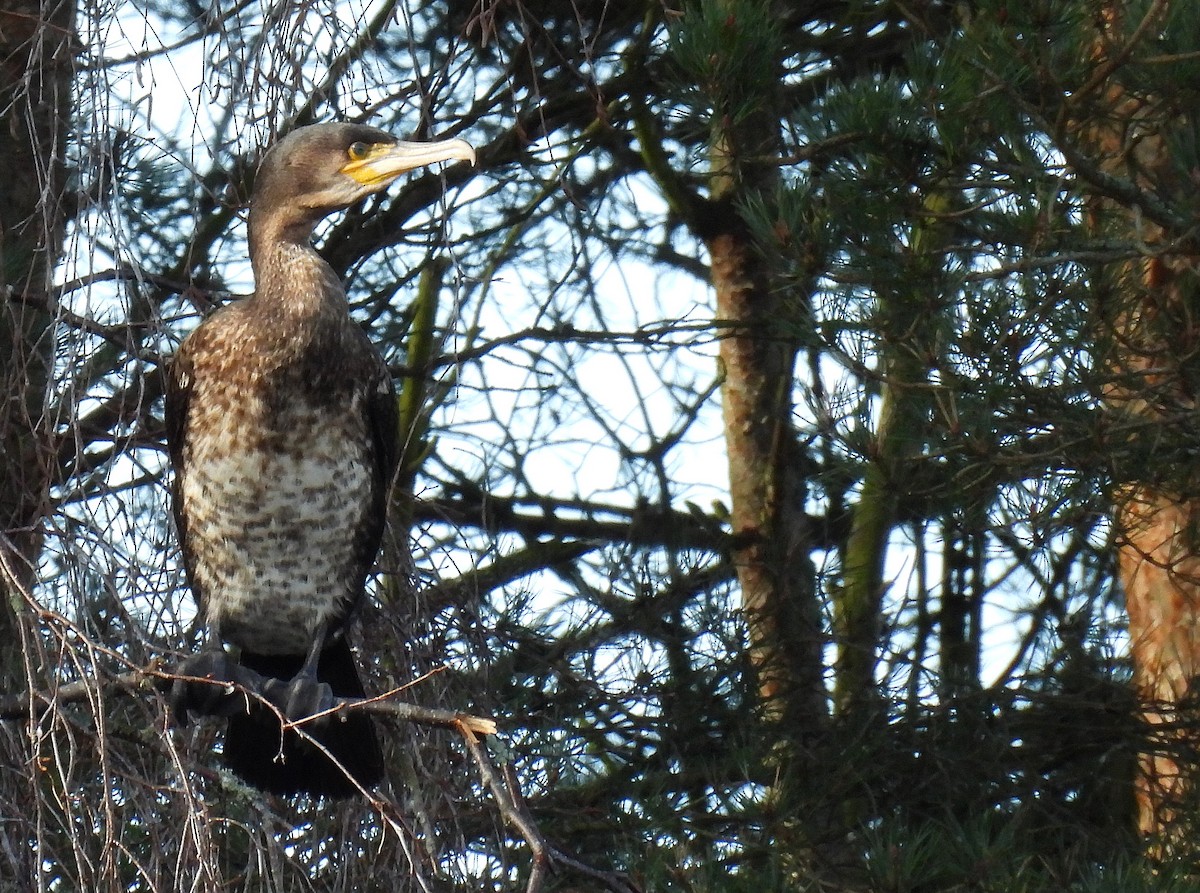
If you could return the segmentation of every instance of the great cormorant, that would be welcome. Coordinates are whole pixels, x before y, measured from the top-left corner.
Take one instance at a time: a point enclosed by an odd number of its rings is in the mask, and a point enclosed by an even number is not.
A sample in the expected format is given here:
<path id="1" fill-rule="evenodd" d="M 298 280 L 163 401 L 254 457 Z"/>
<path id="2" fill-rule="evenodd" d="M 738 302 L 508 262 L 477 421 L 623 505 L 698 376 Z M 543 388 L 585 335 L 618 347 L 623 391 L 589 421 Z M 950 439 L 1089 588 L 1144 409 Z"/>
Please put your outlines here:
<path id="1" fill-rule="evenodd" d="M 346 294 L 335 272 L 309 244 L 315 225 L 323 218 L 385 188 L 405 171 L 444 160 L 476 158 L 464 140 L 411 144 L 372 127 L 340 123 L 299 127 L 269 150 L 259 169 L 249 209 L 249 251 L 257 291 L 213 314 L 182 343 L 169 368 L 166 405 L 168 445 L 174 470 L 173 505 L 187 576 L 217 646 L 184 662 L 178 673 L 240 683 L 293 721 L 332 704 L 335 697 L 362 697 L 363 688 L 344 632 L 377 556 L 384 525 L 388 490 L 397 463 L 397 407 L 393 382 L 377 350 L 349 314 Z M 268 792 L 344 796 L 356 791 L 346 772 L 365 787 L 379 782 L 384 767 L 372 720 L 362 711 L 304 726 L 347 772 L 294 732 L 283 732 L 276 712 L 253 699 L 211 685 L 175 683 L 172 707 L 185 722 L 188 712 L 229 714 L 224 760 L 245 781 Z M 241 649 L 237 661 L 218 642 Z"/>

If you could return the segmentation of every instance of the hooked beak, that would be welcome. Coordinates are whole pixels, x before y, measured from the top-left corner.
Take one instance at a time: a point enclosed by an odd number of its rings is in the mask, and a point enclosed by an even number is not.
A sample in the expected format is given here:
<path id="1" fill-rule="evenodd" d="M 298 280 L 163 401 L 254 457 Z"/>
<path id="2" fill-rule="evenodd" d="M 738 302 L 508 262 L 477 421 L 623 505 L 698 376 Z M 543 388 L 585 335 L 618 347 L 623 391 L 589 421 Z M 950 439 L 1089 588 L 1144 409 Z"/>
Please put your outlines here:
<path id="1" fill-rule="evenodd" d="M 475 165 L 476 155 L 471 145 L 461 138 L 427 143 L 402 141 L 373 145 L 365 158 L 349 162 L 340 170 L 361 185 L 375 188 L 387 185 L 405 172 L 442 161 L 453 160 L 463 160 Z"/>

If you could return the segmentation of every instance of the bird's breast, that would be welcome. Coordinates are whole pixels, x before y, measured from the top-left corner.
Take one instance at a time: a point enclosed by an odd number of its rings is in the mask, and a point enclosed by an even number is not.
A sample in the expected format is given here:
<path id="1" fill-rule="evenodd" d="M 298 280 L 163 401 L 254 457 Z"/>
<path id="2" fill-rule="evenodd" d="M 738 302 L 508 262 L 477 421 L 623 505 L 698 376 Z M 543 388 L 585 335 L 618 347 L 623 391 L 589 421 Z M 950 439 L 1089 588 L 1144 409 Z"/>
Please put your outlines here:
<path id="1" fill-rule="evenodd" d="M 207 618 L 225 641 L 265 655 L 305 653 L 316 625 L 326 620 L 338 624 L 362 592 L 374 555 L 364 555 L 363 536 L 377 503 L 378 482 L 358 396 L 336 404 L 308 396 L 298 388 L 286 402 L 273 398 L 274 389 L 246 387 L 239 400 L 217 399 L 198 382 L 189 414 L 183 473 L 178 494 L 187 529 L 187 545 L 194 584 L 203 597 Z"/>

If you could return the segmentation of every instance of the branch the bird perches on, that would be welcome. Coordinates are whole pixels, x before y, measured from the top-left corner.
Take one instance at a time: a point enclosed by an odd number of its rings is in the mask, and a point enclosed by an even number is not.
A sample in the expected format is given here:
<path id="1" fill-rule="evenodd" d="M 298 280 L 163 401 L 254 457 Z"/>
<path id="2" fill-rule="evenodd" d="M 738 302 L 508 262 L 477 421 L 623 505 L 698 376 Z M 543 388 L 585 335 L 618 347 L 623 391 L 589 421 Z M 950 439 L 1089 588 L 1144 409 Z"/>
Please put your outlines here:
<path id="1" fill-rule="evenodd" d="M 613 893 L 640 893 L 640 888 L 624 875 L 593 868 L 547 840 L 530 813 L 511 765 L 507 763 L 498 768 L 479 738 L 499 733 L 496 722 L 491 718 L 392 700 L 397 690 L 379 696 L 363 699 L 338 699 L 333 711 L 360 710 L 409 722 L 451 729 L 459 734 L 506 823 L 516 831 L 531 850 L 531 866 L 525 893 L 541 893 L 551 870 L 566 870 L 585 876 Z M 105 693 L 131 695 L 144 694 L 147 684 L 169 683 L 180 677 L 152 665 L 116 675 L 105 681 L 81 680 L 61 685 L 52 692 L 38 692 L 0 697 L 0 721 L 24 720 L 67 703 L 83 701 L 95 695 L 97 686 Z M 374 793 L 363 791 L 371 803 L 385 815 L 388 806 Z M 229 683 L 188 677 L 189 682 L 207 682 L 228 687 Z M 290 725 L 302 734 L 305 723 L 318 717 Z M 248 689 L 241 689 L 245 697 L 263 699 Z"/>

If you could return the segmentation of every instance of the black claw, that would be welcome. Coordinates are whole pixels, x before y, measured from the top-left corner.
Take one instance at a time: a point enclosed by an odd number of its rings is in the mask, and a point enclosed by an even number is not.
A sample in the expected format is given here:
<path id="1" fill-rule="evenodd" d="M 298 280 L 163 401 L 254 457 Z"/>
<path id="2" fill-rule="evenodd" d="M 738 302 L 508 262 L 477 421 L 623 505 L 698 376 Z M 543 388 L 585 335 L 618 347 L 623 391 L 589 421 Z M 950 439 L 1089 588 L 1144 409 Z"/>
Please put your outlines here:
<path id="1" fill-rule="evenodd" d="M 301 674 L 290 680 L 267 679 L 260 690 L 261 695 L 269 701 L 291 722 L 297 722 L 332 709 L 338 703 L 330 685 Z M 317 724 L 327 721 L 328 717 L 323 717 Z"/>
<path id="2" fill-rule="evenodd" d="M 229 717 L 246 711 L 246 699 L 239 687 L 257 691 L 264 685 L 260 675 L 239 665 L 223 652 L 212 651 L 199 654 L 185 660 L 173 672 L 173 676 L 194 678 L 176 678 L 160 682 L 160 687 L 166 688 L 169 707 L 174 720 L 181 726 L 187 726 L 191 715 Z"/>

